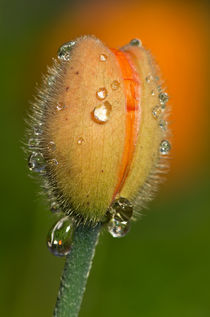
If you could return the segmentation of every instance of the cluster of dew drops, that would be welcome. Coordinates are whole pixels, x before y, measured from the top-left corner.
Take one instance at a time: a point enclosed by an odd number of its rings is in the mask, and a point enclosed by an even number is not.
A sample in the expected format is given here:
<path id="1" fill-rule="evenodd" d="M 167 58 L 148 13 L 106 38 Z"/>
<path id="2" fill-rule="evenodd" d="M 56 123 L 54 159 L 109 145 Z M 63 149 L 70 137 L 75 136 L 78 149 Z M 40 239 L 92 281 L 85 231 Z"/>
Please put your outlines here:
<path id="1" fill-rule="evenodd" d="M 65 256 L 70 252 L 72 244 L 75 228 L 74 220 L 69 216 L 64 216 L 56 222 L 50 230 L 47 237 L 47 246 L 52 253 L 57 256 Z M 133 215 L 133 205 L 125 198 L 121 197 L 113 201 L 107 212 L 107 228 L 109 233 L 116 238 L 124 237 L 128 232 L 130 228 L 130 221 Z M 34 136 L 30 137 L 28 143 L 28 147 L 33 152 L 29 155 L 28 162 L 29 170 L 43 175 L 45 174 L 46 164 L 52 164 L 57 165 L 58 163 L 56 159 L 51 159 L 50 162 L 46 162 L 41 151 L 40 137 L 43 132 L 42 123 L 40 123 L 34 128 L 33 132 Z M 104 87 L 99 87 L 96 93 L 96 97 L 100 104 L 94 108 L 91 114 L 93 120 L 99 124 L 104 124 L 109 120 L 112 110 L 112 106 L 106 98 L 108 97 L 108 90 Z M 165 109 L 165 106 L 168 100 L 168 94 L 162 91 L 160 86 L 158 87 L 159 99 L 159 104 L 152 109 L 153 118 L 158 120 L 160 128 L 165 132 L 167 128 L 167 122 L 162 119 L 162 115 Z M 71 57 L 71 50 L 76 43 L 77 42 L 72 41 L 62 45 L 59 49 L 57 55 L 59 60 L 65 61 L 69 61 Z M 170 143 L 166 140 L 162 140 L 159 149 L 161 155 L 167 155 L 171 148 Z M 51 204 L 51 210 L 54 212 L 61 212 L 58 204 L 55 199 Z M 114 91 L 120 87 L 120 83 L 118 80 L 114 80 L 111 84 L 111 89 Z M 135 46 L 142 46 L 141 41 L 137 39 L 130 40 L 130 45 Z M 146 83 L 148 84 L 154 80 L 159 80 L 151 75 L 148 75 L 145 79 Z M 108 57 L 102 52 L 99 57 L 99 62 L 106 62 Z M 53 86 L 55 80 L 54 76 L 49 76 L 48 81 L 48 87 Z M 55 143 L 51 141 L 48 146 L 49 151 L 54 151 L 56 147 Z M 60 103 L 56 105 L 56 110 L 60 111 L 65 109 L 65 105 Z M 77 141 L 78 145 L 81 145 L 86 141 L 81 137 Z M 151 94 L 155 96 L 155 93 L 152 89 Z"/>

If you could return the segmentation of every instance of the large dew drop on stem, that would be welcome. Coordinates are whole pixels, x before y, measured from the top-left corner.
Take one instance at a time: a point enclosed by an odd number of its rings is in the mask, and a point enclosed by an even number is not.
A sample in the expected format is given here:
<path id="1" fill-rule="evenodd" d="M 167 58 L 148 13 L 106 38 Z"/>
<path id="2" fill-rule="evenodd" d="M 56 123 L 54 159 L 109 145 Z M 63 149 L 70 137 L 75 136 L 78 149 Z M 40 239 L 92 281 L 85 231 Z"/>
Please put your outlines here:
<path id="1" fill-rule="evenodd" d="M 112 218 L 108 224 L 108 231 L 112 236 L 112 237 L 116 238 L 120 238 L 125 236 L 128 232 L 130 227 L 130 222 L 124 221 L 118 221 L 117 219 L 113 218 Z"/>
<path id="2" fill-rule="evenodd" d="M 59 220 L 51 229 L 48 234 L 47 239 L 47 244 L 50 251 L 56 256 L 65 256 L 70 252 L 73 238 L 74 228 L 72 220 L 69 216 L 66 216 Z"/>

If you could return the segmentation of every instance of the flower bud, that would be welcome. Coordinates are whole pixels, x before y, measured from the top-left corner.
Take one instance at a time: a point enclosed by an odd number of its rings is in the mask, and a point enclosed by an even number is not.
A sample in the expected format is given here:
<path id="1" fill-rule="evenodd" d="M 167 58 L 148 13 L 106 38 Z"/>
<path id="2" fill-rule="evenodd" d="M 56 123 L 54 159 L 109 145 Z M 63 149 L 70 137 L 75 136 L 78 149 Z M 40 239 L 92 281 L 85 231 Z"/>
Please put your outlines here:
<path id="1" fill-rule="evenodd" d="M 54 61 L 54 65 L 49 69 L 47 77 L 44 78 L 43 87 L 34 103 L 32 111 L 32 127 L 29 131 L 29 169 L 40 173 L 44 181 L 43 186 L 51 202 L 58 205 L 58 210 L 63 210 L 66 214 L 73 215 L 77 221 L 95 223 L 104 220 L 107 215 L 114 217 L 114 206 L 117 206 L 117 213 L 119 219 L 119 210 L 123 207 L 122 217 L 126 218 L 126 209 L 131 214 L 131 204 L 136 212 L 151 198 L 159 181 L 159 174 L 164 172 L 165 164 L 161 161 L 168 156 L 170 145 L 166 138 L 167 134 L 167 123 L 165 119 L 165 106 L 168 100 L 167 94 L 161 89 L 156 66 L 148 51 L 143 48 L 140 41 L 135 39 L 120 49 L 110 49 L 99 40 L 92 36 L 85 36 L 73 41 L 62 45 L 58 52 L 58 61 Z"/>

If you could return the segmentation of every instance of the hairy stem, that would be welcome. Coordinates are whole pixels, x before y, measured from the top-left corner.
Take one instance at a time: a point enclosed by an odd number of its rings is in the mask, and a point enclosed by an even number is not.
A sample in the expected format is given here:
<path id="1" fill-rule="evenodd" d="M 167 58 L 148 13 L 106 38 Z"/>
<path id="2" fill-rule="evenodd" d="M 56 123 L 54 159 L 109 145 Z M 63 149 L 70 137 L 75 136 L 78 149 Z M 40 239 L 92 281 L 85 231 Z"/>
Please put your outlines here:
<path id="1" fill-rule="evenodd" d="M 59 291 L 57 300 L 54 312 L 54 317 L 77 317 L 79 313 L 80 308 L 83 296 L 86 286 L 87 280 L 91 267 L 96 245 L 97 243 L 101 226 L 100 224 L 93 228 L 88 226 L 80 225 L 76 230 L 74 235 L 74 239 L 70 253 L 67 255 Z"/>

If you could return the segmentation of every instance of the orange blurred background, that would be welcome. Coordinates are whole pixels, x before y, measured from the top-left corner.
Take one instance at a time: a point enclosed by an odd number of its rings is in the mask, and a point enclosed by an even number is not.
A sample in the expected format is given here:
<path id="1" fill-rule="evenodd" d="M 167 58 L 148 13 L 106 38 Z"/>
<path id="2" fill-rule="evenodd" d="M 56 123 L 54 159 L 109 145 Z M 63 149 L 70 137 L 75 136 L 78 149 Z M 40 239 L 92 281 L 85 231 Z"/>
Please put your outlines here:
<path id="1" fill-rule="evenodd" d="M 102 40 L 110 47 L 120 47 L 127 43 L 133 38 L 140 38 L 145 48 L 149 49 L 160 67 L 165 86 L 170 96 L 169 106 L 171 107 L 170 127 L 172 131 L 172 165 L 170 177 L 188 176 L 194 173 L 195 167 L 206 165 L 205 159 L 207 152 L 207 146 L 206 137 L 208 133 L 208 113 L 205 101 L 208 93 L 207 67 L 208 53 L 208 36 L 207 13 L 203 9 L 202 4 L 171 1 L 173 2 L 159 1 L 118 1 L 114 2 L 106 1 L 89 1 L 82 5 L 78 4 L 73 11 L 67 10 L 47 31 L 44 35 L 43 52 L 48 56 L 53 56 L 59 45 L 76 37 L 86 34 L 93 34 Z M 46 35 L 49 40 L 46 44 Z"/>

